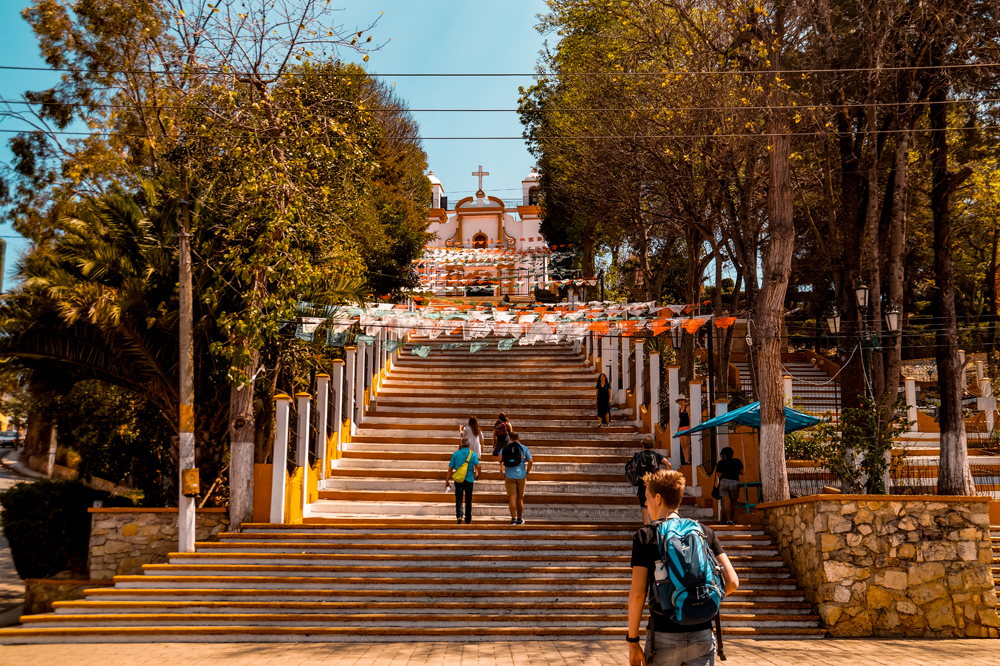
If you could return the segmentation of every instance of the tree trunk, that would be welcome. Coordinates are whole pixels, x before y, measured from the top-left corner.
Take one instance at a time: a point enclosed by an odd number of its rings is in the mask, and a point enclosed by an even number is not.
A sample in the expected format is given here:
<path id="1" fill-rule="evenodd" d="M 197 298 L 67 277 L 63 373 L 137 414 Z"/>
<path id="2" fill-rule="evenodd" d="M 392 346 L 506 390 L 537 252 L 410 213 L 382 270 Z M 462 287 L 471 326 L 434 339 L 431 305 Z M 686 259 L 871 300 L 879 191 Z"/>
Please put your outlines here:
<path id="1" fill-rule="evenodd" d="M 940 424 L 940 454 L 938 474 L 938 495 L 975 495 L 975 488 L 968 464 L 967 444 L 962 409 L 961 373 L 965 372 L 959 360 L 957 322 L 954 296 L 955 283 L 950 212 L 951 197 L 955 188 L 972 173 L 968 167 L 957 174 L 948 173 L 947 110 L 948 85 L 943 77 L 929 96 L 932 176 L 931 203 L 934 228 L 936 291 L 934 300 L 935 312 L 939 326 L 936 335 L 936 354 L 939 387 L 941 392 Z M 932 59 L 940 61 L 942 55 L 939 49 Z"/>
<path id="2" fill-rule="evenodd" d="M 753 336 L 759 351 L 760 430 L 759 442 L 763 498 L 766 503 L 790 498 L 784 448 L 784 401 L 782 360 L 782 325 L 785 296 L 790 273 L 794 236 L 790 158 L 790 137 L 784 111 L 776 108 L 783 105 L 784 96 L 779 82 L 780 62 L 784 23 L 784 7 L 779 4 L 776 10 L 773 34 L 770 40 L 770 66 L 767 124 L 769 139 L 769 184 L 767 194 L 767 208 L 770 243 L 764 265 L 763 284 L 758 298 L 757 313 L 758 332 Z"/>
<path id="3" fill-rule="evenodd" d="M 909 135 L 903 131 L 897 138 L 894 169 L 892 213 L 885 270 L 886 293 L 891 304 L 900 309 L 899 322 L 902 326 L 902 317 L 904 268 L 906 227 Z M 892 337 L 883 342 L 883 357 L 885 394 L 881 401 L 887 407 L 896 401 L 901 377 L 901 333 L 886 333 Z M 899 128 L 907 129 L 910 123 L 900 123 Z"/>
<path id="4" fill-rule="evenodd" d="M 252 362 L 242 370 L 250 381 L 246 383 L 234 382 L 231 387 L 230 408 L 230 435 L 231 439 L 229 476 L 230 480 L 230 528 L 237 531 L 243 523 L 251 522 L 253 506 L 253 468 L 255 456 L 254 435 L 255 427 L 253 401 L 255 383 L 253 379 L 257 364 L 257 352 L 252 352 Z"/>

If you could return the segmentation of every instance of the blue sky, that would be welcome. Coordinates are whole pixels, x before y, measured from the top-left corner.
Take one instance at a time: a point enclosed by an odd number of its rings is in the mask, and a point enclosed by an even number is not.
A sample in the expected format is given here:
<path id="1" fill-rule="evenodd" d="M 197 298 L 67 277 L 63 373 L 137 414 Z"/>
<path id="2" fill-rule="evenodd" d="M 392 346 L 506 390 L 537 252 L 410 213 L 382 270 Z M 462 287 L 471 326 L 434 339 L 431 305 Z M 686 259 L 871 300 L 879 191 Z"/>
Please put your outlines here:
<path id="1" fill-rule="evenodd" d="M 341 18 L 346 27 L 367 25 L 381 14 L 372 42 L 386 45 L 371 56 L 367 68 L 374 73 L 532 73 L 544 38 L 535 31 L 536 15 L 546 10 L 543 0 L 506 0 L 497 3 L 480 0 L 385 0 L 381 1 L 335 0 L 333 4 L 344 8 Z M 452 201 L 474 194 L 478 180 L 470 175 L 481 164 L 491 175 L 484 179 L 484 190 L 501 198 L 519 198 L 521 181 L 535 163 L 522 141 L 461 141 L 427 140 L 423 143 L 432 169 Z M 513 109 L 517 106 L 518 86 L 530 84 L 531 78 L 473 78 L 387 77 L 411 109 L 473 108 L 478 109 Z M 520 136 L 522 129 L 516 113 L 448 113 L 414 112 L 423 136 Z M 4 25 L 4 39 L 0 41 L 0 66 L 44 67 L 33 33 L 19 15 L 27 0 L 1 0 L 0 25 Z M 58 81 L 58 75 L 41 72 L 0 70 L 0 97 L 18 100 L 24 91 L 45 89 Z M 0 233 L 8 243 L 7 272 L 26 243 L 15 237 L 9 225 L 2 226 Z M 8 132 L 0 131 L 0 161 L 8 162 L 10 154 L 6 148 Z M 0 122 L 1 130 L 19 129 L 17 122 L 9 119 Z"/>

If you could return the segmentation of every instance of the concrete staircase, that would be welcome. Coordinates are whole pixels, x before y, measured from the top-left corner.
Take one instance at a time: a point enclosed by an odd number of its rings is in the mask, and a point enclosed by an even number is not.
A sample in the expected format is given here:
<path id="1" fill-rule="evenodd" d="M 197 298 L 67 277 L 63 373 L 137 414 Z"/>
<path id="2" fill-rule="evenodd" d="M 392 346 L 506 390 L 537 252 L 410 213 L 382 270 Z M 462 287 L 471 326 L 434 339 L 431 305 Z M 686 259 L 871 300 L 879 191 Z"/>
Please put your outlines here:
<path id="1" fill-rule="evenodd" d="M 57 602 L 55 614 L 23 617 L 24 628 L 0 630 L 1 643 L 110 642 L 455 641 L 621 639 L 626 634 L 631 537 L 636 525 L 530 525 L 516 527 L 494 522 L 460 526 L 439 521 L 416 523 L 408 520 L 383 522 L 350 521 L 288 526 L 248 525 L 243 533 L 222 534 L 219 542 L 199 543 L 195 554 L 171 554 L 169 564 L 145 566 L 144 576 L 117 576 L 115 587 L 88 591 L 85 601 Z M 767 535 L 751 528 L 718 526 L 718 533 L 740 576 L 743 586 L 723 603 L 724 632 L 729 637 L 782 638 L 822 637 L 824 632 Z"/>
<path id="2" fill-rule="evenodd" d="M 818 415 L 829 413 L 835 416 L 839 414 L 841 402 L 839 398 L 840 384 L 823 370 L 806 361 L 784 358 L 783 363 L 784 372 L 792 377 L 793 408 Z M 744 361 L 733 361 L 732 364 L 736 366 L 740 372 L 741 386 L 747 391 L 751 383 L 749 365 Z"/>
<path id="3" fill-rule="evenodd" d="M 117 642 L 454 641 L 622 639 L 626 633 L 631 540 L 641 518 L 634 489 L 624 481 L 623 466 L 642 438 L 629 413 L 617 414 L 612 428 L 596 428 L 594 376 L 570 345 L 538 345 L 504 351 L 435 351 L 425 360 L 405 352 L 326 482 L 304 525 L 247 524 L 241 533 L 223 533 L 217 542 L 197 543 L 195 553 L 172 553 L 167 564 L 145 565 L 143 575 L 117 576 L 114 587 L 87 591 L 85 600 L 56 603 L 54 614 L 24 617 L 22 628 L 0 630 L 0 643 Z M 757 526 L 717 526 L 717 532 L 741 579 L 741 588 L 722 604 L 726 636 L 760 638 L 818 638 L 826 634 L 770 538 Z M 442 487 L 447 461 L 459 443 L 457 426 L 475 414 L 488 432 L 499 410 L 505 410 L 535 457 L 528 483 L 524 526 L 510 526 L 500 464 L 488 455 L 475 490 L 473 524 L 454 525 L 454 497 Z M 687 497 L 682 513 L 705 520 L 712 513 Z"/>
<path id="4" fill-rule="evenodd" d="M 449 458 L 459 445 L 458 427 L 476 415 L 485 436 L 492 438 L 492 427 L 500 411 L 505 411 L 534 458 L 525 499 L 525 520 L 630 522 L 642 519 L 634 488 L 625 481 L 623 466 L 641 446 L 642 435 L 628 411 L 617 411 L 610 427 L 598 428 L 595 401 L 596 372 L 586 367 L 572 344 L 535 344 L 500 352 L 494 344 L 474 355 L 465 350 L 435 351 L 426 359 L 411 355 L 408 344 L 337 465 L 326 480 L 308 519 L 411 516 L 446 518 L 455 516 L 454 495 L 444 490 L 444 475 Z M 492 455 L 491 439 L 484 443 L 483 474 L 475 485 L 473 510 L 475 518 L 509 518 L 501 465 Z M 709 517 L 712 511 L 696 506 L 692 497 L 682 509 L 690 517 Z M 454 339 L 441 335 L 433 344 L 451 343 Z"/>

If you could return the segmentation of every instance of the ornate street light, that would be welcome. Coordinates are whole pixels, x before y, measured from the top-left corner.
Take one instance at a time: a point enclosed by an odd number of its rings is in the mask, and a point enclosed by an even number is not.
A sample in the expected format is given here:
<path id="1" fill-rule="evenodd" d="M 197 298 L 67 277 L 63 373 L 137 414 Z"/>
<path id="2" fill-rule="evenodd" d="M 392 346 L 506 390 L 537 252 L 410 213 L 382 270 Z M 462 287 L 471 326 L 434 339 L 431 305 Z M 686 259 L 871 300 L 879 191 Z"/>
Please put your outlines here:
<path id="1" fill-rule="evenodd" d="M 671 332 L 671 337 L 672 343 L 674 350 L 680 350 L 682 345 L 682 328 L 679 324 L 672 327 Z"/>
<path id="2" fill-rule="evenodd" d="M 861 282 L 855 289 L 856 298 L 859 309 L 867 309 L 869 304 L 869 295 L 870 289 L 866 282 Z"/>
<path id="3" fill-rule="evenodd" d="M 835 336 L 839 335 L 840 331 L 841 318 L 839 310 L 835 304 L 830 307 L 827 313 L 826 318 L 829 330 L 831 335 Z"/>
<path id="4" fill-rule="evenodd" d="M 890 302 L 886 309 L 886 318 L 888 331 L 894 334 L 900 330 L 900 308 Z"/>

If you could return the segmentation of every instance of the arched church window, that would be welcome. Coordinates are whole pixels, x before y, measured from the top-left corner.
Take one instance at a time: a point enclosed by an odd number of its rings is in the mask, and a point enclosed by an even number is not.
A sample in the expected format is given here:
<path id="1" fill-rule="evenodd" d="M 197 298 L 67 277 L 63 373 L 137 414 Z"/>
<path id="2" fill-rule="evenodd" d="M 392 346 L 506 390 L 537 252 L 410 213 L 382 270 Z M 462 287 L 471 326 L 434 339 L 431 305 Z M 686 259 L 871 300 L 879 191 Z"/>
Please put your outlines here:
<path id="1" fill-rule="evenodd" d="M 528 190 L 528 200 L 527 205 L 537 205 L 538 201 L 537 196 L 537 188 L 533 187 Z"/>
<path id="2" fill-rule="evenodd" d="M 480 233 L 473 236 L 473 249 L 486 249 L 488 242 L 487 235 Z"/>

